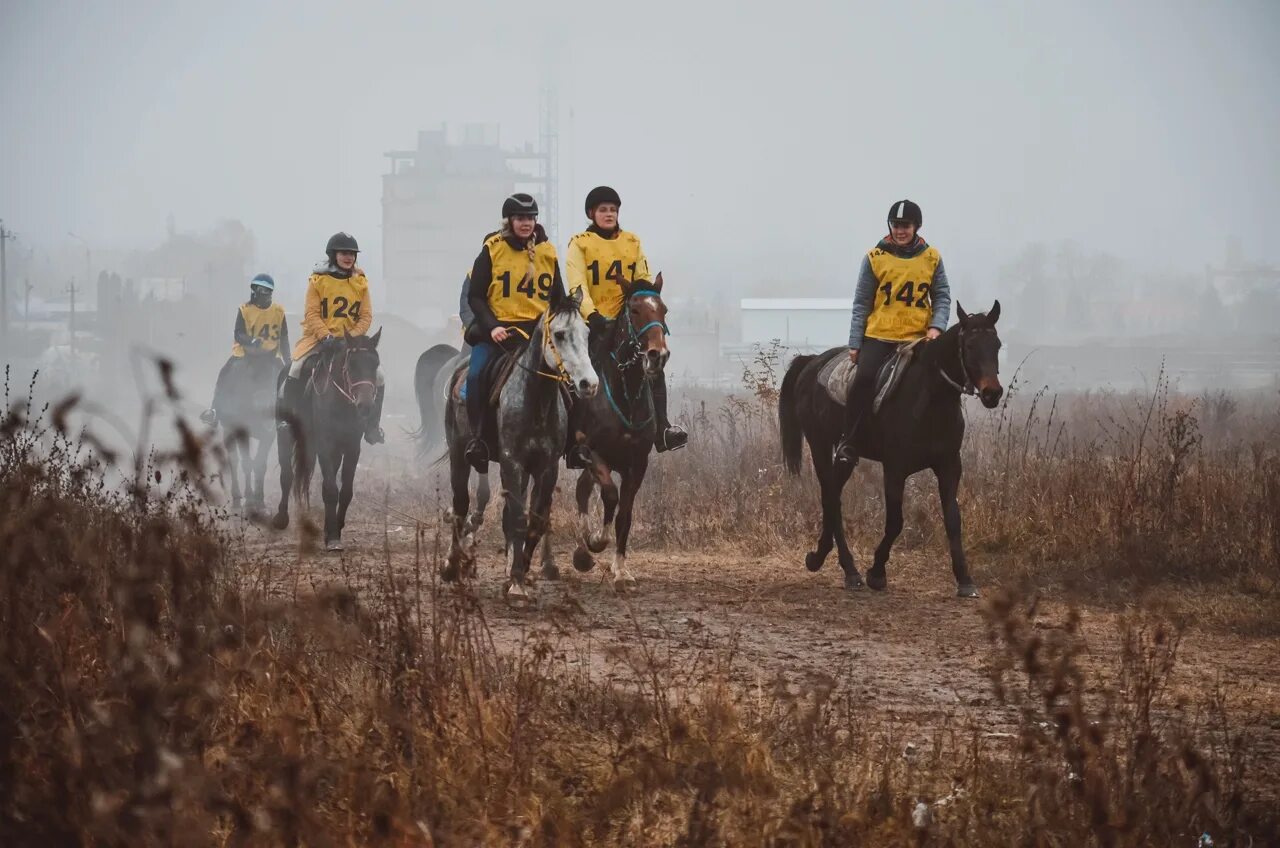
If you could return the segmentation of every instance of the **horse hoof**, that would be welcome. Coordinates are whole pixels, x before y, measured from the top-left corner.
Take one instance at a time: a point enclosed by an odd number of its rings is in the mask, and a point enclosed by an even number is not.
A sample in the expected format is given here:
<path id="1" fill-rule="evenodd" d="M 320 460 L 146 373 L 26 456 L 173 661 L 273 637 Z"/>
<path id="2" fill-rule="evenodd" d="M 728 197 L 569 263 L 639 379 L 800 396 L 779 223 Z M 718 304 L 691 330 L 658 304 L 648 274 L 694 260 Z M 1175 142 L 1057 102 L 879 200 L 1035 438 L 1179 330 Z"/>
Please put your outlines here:
<path id="1" fill-rule="evenodd" d="M 327 540 L 325 544 L 326 551 L 331 552 L 340 552 L 344 550 L 342 542 L 338 539 Z"/>
<path id="2" fill-rule="evenodd" d="M 957 596 L 963 598 L 967 598 L 976 599 L 981 597 L 978 587 L 972 584 L 965 584 L 958 587 Z"/>
<path id="3" fill-rule="evenodd" d="M 817 552 L 808 552 L 805 557 L 805 565 L 808 571 L 812 572 L 816 572 L 820 570 L 824 563 L 825 557 L 819 556 Z"/>
<path id="4" fill-rule="evenodd" d="M 506 599 L 508 603 L 517 606 L 531 605 L 533 599 L 528 587 L 522 584 L 512 583 L 508 585 L 506 592 Z"/>
<path id="5" fill-rule="evenodd" d="M 635 589 L 637 585 L 637 580 L 630 574 L 629 573 L 614 578 L 613 583 L 614 591 L 618 594 L 624 594 Z"/>
<path id="6" fill-rule="evenodd" d="M 845 572 L 844 581 L 844 589 L 851 591 L 860 590 L 864 588 L 864 583 L 857 571 Z"/>
<path id="7" fill-rule="evenodd" d="M 879 571 L 872 570 L 868 572 L 866 580 L 867 586 L 876 591 L 884 591 L 887 587 L 887 575 L 883 570 Z"/>
<path id="8" fill-rule="evenodd" d="M 284 530 L 288 528 L 289 524 L 289 519 L 288 514 L 278 513 L 272 521 L 272 527 L 277 530 Z"/>
<path id="9" fill-rule="evenodd" d="M 576 570 L 580 572 L 589 572 L 595 565 L 595 560 L 585 547 L 579 547 L 574 551 L 573 558 L 573 565 Z"/>
<path id="10" fill-rule="evenodd" d="M 553 563 L 545 563 L 542 568 L 541 571 L 544 578 L 550 581 L 558 581 L 560 578 L 560 572 L 557 566 Z"/>

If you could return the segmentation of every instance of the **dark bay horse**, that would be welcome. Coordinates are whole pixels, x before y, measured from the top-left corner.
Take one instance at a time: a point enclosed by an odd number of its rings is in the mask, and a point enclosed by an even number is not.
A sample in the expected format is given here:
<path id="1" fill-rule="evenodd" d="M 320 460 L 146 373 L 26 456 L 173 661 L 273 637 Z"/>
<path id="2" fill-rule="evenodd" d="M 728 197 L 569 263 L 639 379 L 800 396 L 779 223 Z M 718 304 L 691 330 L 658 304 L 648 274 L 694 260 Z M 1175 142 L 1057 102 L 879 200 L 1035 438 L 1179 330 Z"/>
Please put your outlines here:
<path id="1" fill-rule="evenodd" d="M 978 590 L 969 573 L 962 544 L 961 517 L 956 497 L 962 473 L 960 452 L 965 427 L 960 394 L 976 391 L 985 408 L 997 407 L 1003 392 L 998 376 L 998 352 L 1001 345 L 996 329 L 1001 307 L 997 300 L 989 313 L 967 314 L 957 305 L 959 321 L 934 341 L 921 345 L 894 391 L 859 430 L 856 445 L 860 457 L 881 462 L 884 471 L 885 528 L 866 581 L 873 590 L 887 587 L 886 567 L 892 546 L 903 526 L 903 498 L 906 479 L 920 470 L 932 469 L 936 476 L 955 579 L 960 597 L 978 597 Z M 783 457 L 789 472 L 800 473 L 802 438 L 808 442 L 813 466 L 821 488 L 822 530 L 815 550 L 806 555 L 806 566 L 811 572 L 820 569 L 835 542 L 847 589 L 861 588 L 862 582 L 844 534 L 840 494 L 852 471 L 832 463 L 832 448 L 841 435 L 845 410 L 833 401 L 818 380 L 819 371 L 834 357 L 847 356 L 847 348 L 840 347 L 815 356 L 797 356 L 788 368 L 780 390 L 779 418 Z"/>
<path id="2" fill-rule="evenodd" d="M 579 420 L 591 451 L 591 464 L 579 474 L 576 490 L 579 524 L 579 543 L 572 560 L 578 571 L 588 571 L 596 564 L 592 554 L 604 551 L 612 528 L 616 547 L 610 570 L 615 590 L 622 591 L 636 583 L 625 561 L 635 499 L 645 476 L 657 433 L 650 380 L 661 373 L 670 355 L 667 346 L 666 307 L 661 298 L 662 274 L 652 284 L 624 285 L 625 310 L 612 324 L 608 336 L 601 341 L 595 360 L 603 390 L 593 397 L 578 400 L 583 406 Z M 592 531 L 588 510 L 590 495 L 597 485 L 600 489 L 603 506 L 603 524 L 597 533 Z M 619 474 L 620 486 L 614 483 L 612 473 Z"/>
<path id="3" fill-rule="evenodd" d="M 275 352 L 260 352 L 248 347 L 245 357 L 233 364 L 226 376 L 228 383 L 218 416 L 223 428 L 232 495 L 233 508 L 241 505 L 240 471 L 244 476 L 244 504 L 251 509 L 265 509 L 264 484 L 270 450 L 275 437 L 275 394 L 284 368 Z"/>
<path id="4" fill-rule="evenodd" d="M 353 482 L 360 456 L 365 425 L 374 408 L 377 372 L 380 364 L 377 348 L 381 334 L 381 329 L 372 336 L 345 336 L 334 343 L 329 351 L 322 352 L 301 400 L 296 422 L 278 430 L 281 473 L 281 498 L 274 525 L 278 529 L 285 529 L 289 524 L 288 503 L 291 492 L 304 505 L 317 460 L 322 474 L 322 491 L 325 510 L 324 538 L 327 551 L 342 551 L 341 534 L 353 492 Z"/>
<path id="5" fill-rule="evenodd" d="M 528 564 L 549 523 L 551 502 L 567 434 L 567 405 L 561 389 L 562 383 L 581 396 L 591 396 L 599 386 L 588 352 L 588 328 L 578 312 L 581 305 L 581 291 L 576 289 L 572 295 L 551 304 L 516 360 L 498 399 L 498 459 L 504 499 L 503 520 L 509 575 L 507 598 L 513 601 L 528 601 L 529 595 L 525 580 Z M 470 469 L 464 449 L 478 423 L 467 420 L 464 402 L 451 389 L 445 411 L 446 433 L 451 470 L 453 534 L 444 578 L 457 579 L 460 564 L 475 552 L 463 550 L 470 497 L 468 487 Z M 462 378 L 463 370 L 459 367 L 449 385 Z M 553 570 L 543 575 L 554 580 Z"/>

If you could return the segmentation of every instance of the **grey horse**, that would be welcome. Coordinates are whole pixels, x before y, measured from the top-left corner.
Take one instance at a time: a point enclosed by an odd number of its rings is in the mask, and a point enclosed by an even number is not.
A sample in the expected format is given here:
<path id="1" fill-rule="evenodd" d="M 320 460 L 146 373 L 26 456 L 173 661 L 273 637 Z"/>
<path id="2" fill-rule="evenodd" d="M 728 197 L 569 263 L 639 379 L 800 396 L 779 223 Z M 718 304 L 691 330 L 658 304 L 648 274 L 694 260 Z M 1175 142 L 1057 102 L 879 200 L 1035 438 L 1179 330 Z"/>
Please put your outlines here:
<path id="1" fill-rule="evenodd" d="M 567 435 L 567 407 L 561 384 L 584 397 L 594 396 L 600 384 L 588 353 L 588 330 L 578 311 L 582 300 L 581 289 L 550 307 L 535 329 L 500 392 L 497 411 L 498 459 L 504 500 L 503 525 L 508 567 L 507 599 L 517 602 L 530 600 L 525 581 L 529 560 L 549 526 L 551 502 Z M 470 422 L 455 388 L 465 371 L 460 361 L 458 367 L 442 369 L 448 376 L 445 427 L 453 500 L 449 517 L 452 524 L 451 545 L 443 577 L 447 580 L 457 579 L 461 566 L 473 567 L 476 532 L 483 518 L 483 502 L 468 516 L 470 467 L 465 458 L 465 448 L 478 422 Z M 558 577 L 553 564 L 547 563 L 543 575 L 550 579 Z"/>

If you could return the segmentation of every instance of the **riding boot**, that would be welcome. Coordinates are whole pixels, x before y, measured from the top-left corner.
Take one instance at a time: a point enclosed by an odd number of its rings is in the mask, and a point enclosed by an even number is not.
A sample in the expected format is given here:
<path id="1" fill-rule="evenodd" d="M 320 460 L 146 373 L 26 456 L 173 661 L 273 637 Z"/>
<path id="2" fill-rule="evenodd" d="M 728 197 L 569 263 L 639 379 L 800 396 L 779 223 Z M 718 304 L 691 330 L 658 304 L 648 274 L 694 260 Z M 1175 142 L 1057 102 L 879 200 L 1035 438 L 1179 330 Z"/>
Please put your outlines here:
<path id="1" fill-rule="evenodd" d="M 833 449 L 832 456 L 834 464 L 846 466 L 851 469 L 857 466 L 859 459 L 855 439 L 856 433 L 862 417 L 861 412 L 851 397 L 846 403 L 844 433 Z"/>
<path id="2" fill-rule="evenodd" d="M 376 390 L 373 413 L 365 429 L 364 438 L 371 445 L 385 443 L 385 434 L 380 425 L 385 397 L 385 385 L 379 385 Z"/>
<path id="3" fill-rule="evenodd" d="M 284 429 L 300 419 L 300 411 L 301 401 L 305 386 L 302 379 L 287 376 L 282 387 L 277 413 L 278 428 Z"/>
<path id="4" fill-rule="evenodd" d="M 465 459 L 480 475 L 488 472 L 489 450 L 484 438 L 486 428 L 486 399 L 487 391 L 482 378 L 477 374 L 474 379 L 469 379 L 466 388 L 467 394 L 465 398 L 468 421 L 472 436 L 465 449 Z"/>
<path id="5" fill-rule="evenodd" d="M 667 391 L 665 375 L 660 373 L 651 383 L 651 389 L 653 398 L 655 422 L 657 429 L 656 450 L 660 452 L 680 449 L 686 446 L 689 436 L 683 428 L 671 424 L 667 416 Z"/>

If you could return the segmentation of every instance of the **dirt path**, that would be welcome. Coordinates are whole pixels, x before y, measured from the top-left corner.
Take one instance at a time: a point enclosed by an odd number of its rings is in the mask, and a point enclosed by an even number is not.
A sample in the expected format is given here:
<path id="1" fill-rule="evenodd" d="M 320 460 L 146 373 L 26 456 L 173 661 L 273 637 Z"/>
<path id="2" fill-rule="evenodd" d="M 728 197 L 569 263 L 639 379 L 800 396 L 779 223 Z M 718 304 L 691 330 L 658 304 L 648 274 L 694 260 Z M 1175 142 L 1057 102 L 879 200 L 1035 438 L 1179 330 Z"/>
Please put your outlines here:
<path id="1" fill-rule="evenodd" d="M 491 526 L 483 536 L 474 588 L 498 649 L 514 651 L 532 628 L 557 629 L 557 659 L 623 685 L 638 684 L 646 662 L 659 661 L 673 677 L 700 678 L 718 670 L 748 691 L 783 685 L 794 691 L 819 684 L 850 692 L 868 708 L 894 717 L 907 730 L 976 724 L 994 735 L 1012 730 L 1015 715 L 995 699 L 989 675 L 992 657 L 980 603 L 956 598 L 948 565 L 911 554 L 894 556 L 888 592 L 844 592 L 834 555 L 821 573 L 807 573 L 799 555 L 754 557 L 719 551 L 679 553 L 637 550 L 628 561 L 639 585 L 625 597 L 613 593 L 604 560 L 587 575 L 574 572 L 564 539 L 557 551 L 562 580 L 537 580 L 537 607 L 514 610 L 501 599 L 504 571 L 497 534 Z M 1173 692 L 1199 702 L 1218 680 L 1229 694 L 1233 712 L 1253 730 L 1255 768 L 1280 776 L 1280 649 L 1274 641 L 1192 630 L 1184 635 Z M 382 528 L 371 523 L 347 529 L 348 551 L 342 556 L 318 554 L 298 558 L 296 540 L 249 529 L 245 552 L 278 563 L 275 579 L 283 586 L 305 582 L 342 582 L 385 573 Z M 1085 608 L 1080 611 L 1091 667 L 1110 669 L 1116 653 L 1118 611 Z M 392 569 L 404 575 L 414 570 L 413 528 L 390 526 Z M 1045 621 L 1063 620 L 1067 605 L 1050 599 L 1041 606 Z M 573 625 L 565 632 L 566 609 Z"/>

